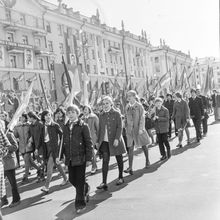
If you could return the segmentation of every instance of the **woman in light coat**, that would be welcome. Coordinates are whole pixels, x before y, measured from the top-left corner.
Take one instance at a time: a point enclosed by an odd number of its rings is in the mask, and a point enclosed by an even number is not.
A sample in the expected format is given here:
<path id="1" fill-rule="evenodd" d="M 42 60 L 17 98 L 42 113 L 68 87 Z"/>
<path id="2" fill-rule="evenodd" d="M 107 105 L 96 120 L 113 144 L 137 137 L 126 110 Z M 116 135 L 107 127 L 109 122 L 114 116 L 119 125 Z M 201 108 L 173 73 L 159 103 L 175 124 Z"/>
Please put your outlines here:
<path id="1" fill-rule="evenodd" d="M 90 130 L 90 134 L 92 139 L 93 145 L 93 153 L 92 166 L 91 175 L 95 174 L 97 170 L 96 158 L 95 149 L 96 146 L 95 146 L 98 140 L 99 126 L 99 119 L 92 111 L 90 106 L 86 105 L 83 108 L 83 112 L 84 114 L 82 118 L 83 121 L 88 124 Z"/>
<path id="2" fill-rule="evenodd" d="M 125 125 L 127 137 L 127 143 L 129 150 L 128 157 L 129 155 L 129 166 L 127 170 L 125 170 L 125 173 L 133 174 L 133 156 L 134 146 L 141 147 L 142 147 L 143 150 L 145 155 L 146 161 L 145 167 L 148 168 L 150 164 L 148 154 L 148 147 L 147 147 L 150 143 L 149 137 L 145 129 L 145 113 L 142 104 L 137 101 L 137 94 L 135 91 L 131 90 L 127 92 L 127 98 L 129 102 L 130 103 L 126 106 L 125 113 Z"/>

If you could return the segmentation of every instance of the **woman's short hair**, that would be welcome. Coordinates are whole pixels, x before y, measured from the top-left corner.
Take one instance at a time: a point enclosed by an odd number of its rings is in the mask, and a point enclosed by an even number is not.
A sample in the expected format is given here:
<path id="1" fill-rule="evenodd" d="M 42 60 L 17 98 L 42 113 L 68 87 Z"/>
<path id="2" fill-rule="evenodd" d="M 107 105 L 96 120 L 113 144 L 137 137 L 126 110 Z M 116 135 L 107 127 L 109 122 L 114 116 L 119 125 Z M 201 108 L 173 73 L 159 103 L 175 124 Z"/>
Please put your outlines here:
<path id="1" fill-rule="evenodd" d="M 155 103 L 159 102 L 163 103 L 163 102 L 162 98 L 159 97 L 155 99 Z"/>
<path id="2" fill-rule="evenodd" d="M 178 92 L 174 94 L 176 95 L 177 98 L 182 98 L 182 95 Z"/>
<path id="3" fill-rule="evenodd" d="M 104 100 L 108 100 L 113 106 L 113 101 L 112 97 L 108 96 L 104 96 L 102 99 L 102 103 Z"/>
<path id="4" fill-rule="evenodd" d="M 48 110 L 44 110 L 41 114 L 41 121 L 44 122 L 45 122 L 45 116 L 50 113 L 52 113 Z"/>
<path id="5" fill-rule="evenodd" d="M 40 120 L 40 119 L 37 114 L 32 111 L 31 111 L 27 113 L 27 116 L 36 120 Z"/>
<path id="6" fill-rule="evenodd" d="M 24 118 L 25 118 L 26 122 L 28 119 L 26 112 L 25 114 L 24 112 L 21 116 Z"/>
<path id="7" fill-rule="evenodd" d="M 78 115 L 80 114 L 80 110 L 78 106 L 74 105 L 72 105 L 68 107 L 67 108 L 66 112 L 76 112 L 77 116 Z"/>
<path id="8" fill-rule="evenodd" d="M 127 95 L 130 94 L 134 96 L 135 97 L 137 97 L 137 92 L 134 90 L 129 90 L 127 93 Z"/>
<path id="9" fill-rule="evenodd" d="M 90 106 L 89 105 L 85 105 L 83 106 L 83 110 L 84 112 L 85 108 L 88 108 L 90 114 L 91 112 L 92 114 L 92 110 Z"/>
<path id="10" fill-rule="evenodd" d="M 65 117 L 65 111 L 63 107 L 58 107 L 54 113 L 54 115 L 55 115 L 60 112 L 61 112 L 62 116 Z"/>

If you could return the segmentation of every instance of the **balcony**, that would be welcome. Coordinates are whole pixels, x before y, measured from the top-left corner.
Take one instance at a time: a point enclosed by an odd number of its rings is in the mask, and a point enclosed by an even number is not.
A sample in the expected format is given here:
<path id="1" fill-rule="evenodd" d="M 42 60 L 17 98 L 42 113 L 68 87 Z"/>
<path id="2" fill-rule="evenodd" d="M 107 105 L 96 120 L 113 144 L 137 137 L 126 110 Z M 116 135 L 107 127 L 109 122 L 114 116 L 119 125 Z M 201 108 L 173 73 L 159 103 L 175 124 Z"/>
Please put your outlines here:
<path id="1" fill-rule="evenodd" d="M 17 54 L 24 53 L 24 50 L 27 49 L 32 50 L 33 48 L 33 46 L 31 45 L 21 44 L 23 43 L 12 42 L 4 40 L 0 40 L 0 44 L 3 45 L 5 45 L 8 52 L 8 53 L 12 53 Z"/>
<path id="2" fill-rule="evenodd" d="M 51 57 L 56 55 L 48 49 L 47 48 L 43 48 L 35 46 L 34 49 L 35 55 L 38 56 Z"/>
<path id="3" fill-rule="evenodd" d="M 4 29 L 8 31 L 26 30 L 30 30 L 31 31 L 35 34 L 41 35 L 46 35 L 47 33 L 44 27 L 43 19 L 31 15 L 23 14 L 11 9 L 7 9 L 3 7 L 0 7 L 0 23 L 3 24 Z"/>
<path id="4" fill-rule="evenodd" d="M 121 52 L 120 48 L 116 47 L 110 46 L 108 50 L 109 53 L 117 55 L 118 54 Z"/>

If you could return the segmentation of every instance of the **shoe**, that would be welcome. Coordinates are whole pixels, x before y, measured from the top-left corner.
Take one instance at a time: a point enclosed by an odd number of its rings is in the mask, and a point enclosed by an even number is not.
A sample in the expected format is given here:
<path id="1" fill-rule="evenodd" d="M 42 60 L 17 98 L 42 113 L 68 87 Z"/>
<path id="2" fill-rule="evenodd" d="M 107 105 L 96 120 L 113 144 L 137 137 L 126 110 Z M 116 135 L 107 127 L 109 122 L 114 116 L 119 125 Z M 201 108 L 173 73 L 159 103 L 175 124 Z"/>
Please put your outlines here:
<path id="1" fill-rule="evenodd" d="M 168 159 L 172 158 L 171 157 L 171 152 L 168 152 L 167 155 Z"/>
<path id="2" fill-rule="evenodd" d="M 205 133 L 204 132 L 203 137 L 206 137 L 207 135 L 207 133 Z"/>
<path id="3" fill-rule="evenodd" d="M 28 183 L 29 182 L 28 177 L 23 177 L 22 181 L 20 182 L 23 184 Z"/>
<path id="4" fill-rule="evenodd" d="M 192 142 L 189 140 L 191 139 L 187 140 L 187 145 L 188 145 Z"/>
<path id="5" fill-rule="evenodd" d="M 1 207 L 6 206 L 9 204 L 8 200 L 6 196 L 3 196 L 1 200 Z"/>
<path id="6" fill-rule="evenodd" d="M 9 206 L 11 208 L 12 208 L 19 205 L 21 202 L 20 200 L 16 202 L 12 202 Z"/>
<path id="7" fill-rule="evenodd" d="M 167 159 L 167 157 L 165 156 L 163 156 L 159 159 L 162 161 Z"/>
<path id="8" fill-rule="evenodd" d="M 124 179 L 122 178 L 118 179 L 118 181 L 116 183 L 117 186 L 122 185 L 124 183 Z"/>
<path id="9" fill-rule="evenodd" d="M 97 168 L 92 168 L 91 173 L 91 175 L 93 175 L 97 172 Z"/>
<path id="10" fill-rule="evenodd" d="M 128 169 L 123 172 L 126 173 L 130 173 L 128 174 L 133 175 L 133 170 L 128 168 Z"/>
<path id="11" fill-rule="evenodd" d="M 64 185 L 68 184 L 69 180 L 68 182 L 68 179 L 65 180 L 64 179 L 60 185 L 61 186 L 66 186 Z"/>
<path id="12" fill-rule="evenodd" d="M 150 162 L 146 162 L 145 168 L 148 169 L 150 166 Z"/>
<path id="13" fill-rule="evenodd" d="M 180 148 L 184 147 L 181 145 L 183 144 L 179 144 L 175 147 Z"/>
<path id="14" fill-rule="evenodd" d="M 107 184 L 102 183 L 96 188 L 100 190 L 102 189 L 105 190 L 108 190 L 108 188 Z"/>
<path id="15" fill-rule="evenodd" d="M 86 181 L 85 186 L 85 200 L 87 204 L 89 201 L 90 186 L 89 185 Z"/>
<path id="16" fill-rule="evenodd" d="M 197 139 L 197 143 L 200 143 L 200 139 Z"/>
<path id="17" fill-rule="evenodd" d="M 41 189 L 41 191 L 47 194 L 48 192 L 49 194 L 49 188 L 48 188 L 45 186 L 44 185 Z"/>
<path id="18" fill-rule="evenodd" d="M 86 207 L 85 205 L 84 207 L 76 208 L 76 213 L 79 214 L 81 214 L 84 210 L 85 212 Z"/>

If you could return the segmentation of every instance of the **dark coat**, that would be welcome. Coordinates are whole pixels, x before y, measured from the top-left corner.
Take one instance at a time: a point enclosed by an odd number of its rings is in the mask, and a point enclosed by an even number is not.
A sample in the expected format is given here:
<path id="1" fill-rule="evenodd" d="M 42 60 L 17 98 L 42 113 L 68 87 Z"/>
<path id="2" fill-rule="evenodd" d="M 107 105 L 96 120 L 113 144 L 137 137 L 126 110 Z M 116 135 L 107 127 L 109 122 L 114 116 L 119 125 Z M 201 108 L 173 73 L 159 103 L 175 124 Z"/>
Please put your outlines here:
<path id="1" fill-rule="evenodd" d="M 202 117 L 203 115 L 204 117 L 204 109 L 202 101 L 202 99 L 198 97 L 194 98 L 196 99 L 190 98 L 189 101 L 189 105 L 191 118 L 196 118 L 201 119 Z"/>
<path id="2" fill-rule="evenodd" d="M 112 108 L 109 112 L 104 112 L 100 115 L 99 120 L 99 131 L 98 140 L 99 148 L 104 140 L 105 132 L 105 127 L 107 124 L 108 138 L 109 142 L 109 146 L 110 156 L 114 156 L 123 154 L 126 152 L 125 147 L 125 145 L 122 136 L 122 120 L 121 115 L 119 112 Z M 113 144 L 116 139 L 119 140 L 119 145 L 116 147 L 113 146 Z"/>
<path id="3" fill-rule="evenodd" d="M 80 119 L 79 119 L 77 123 L 74 123 L 72 130 L 70 130 L 70 124 L 69 120 L 65 126 L 64 125 L 63 132 L 63 147 L 62 145 L 63 152 L 65 156 L 65 163 L 66 165 L 70 165 L 70 161 L 72 166 L 78 166 L 83 164 L 87 161 L 91 161 L 92 159 L 92 141 L 88 125 Z"/>
<path id="4" fill-rule="evenodd" d="M 169 102 L 168 100 L 164 102 L 164 107 L 166 107 L 168 109 L 170 117 L 173 113 L 174 101 L 175 100 L 170 100 Z"/>
<path id="5" fill-rule="evenodd" d="M 204 109 L 206 109 L 207 111 L 208 107 L 208 98 L 202 95 L 201 95 L 198 97 L 202 99 L 202 101 Z"/>
<path id="6" fill-rule="evenodd" d="M 8 147 L 8 151 L 7 155 L 4 156 L 3 159 L 4 170 L 6 171 L 9 170 L 16 169 L 18 165 L 17 162 L 17 160 L 15 152 L 18 148 L 18 144 L 14 135 L 12 132 L 8 132 L 7 135 L 7 137 L 11 145 Z"/>
<path id="7" fill-rule="evenodd" d="M 156 113 L 155 115 L 160 118 L 156 119 L 158 120 L 155 120 L 155 127 L 156 133 L 167 133 L 169 130 L 169 113 L 168 109 L 163 106 L 162 106 L 160 110 L 157 107 L 156 109 Z"/>
<path id="8" fill-rule="evenodd" d="M 49 139 L 50 139 L 48 143 L 49 148 L 52 149 L 52 155 L 54 159 L 58 158 L 59 154 L 59 143 L 61 140 L 63 133 L 62 129 L 61 128 L 58 123 L 53 122 L 52 121 L 50 125 L 48 125 L 48 129 Z M 43 157 L 46 161 L 47 160 L 49 155 L 48 156 L 47 147 L 45 143 L 44 144 L 45 130 L 45 124 L 41 129 L 40 142 L 39 146 L 42 147 Z"/>
<path id="9" fill-rule="evenodd" d="M 43 154 L 42 149 L 42 147 L 40 145 L 40 138 L 41 132 L 43 128 L 43 124 L 39 121 L 38 120 L 34 123 L 36 124 L 31 124 L 30 127 L 30 131 L 33 142 L 33 146 L 34 150 L 37 149 L 39 150 L 39 154 L 43 155 L 41 154 Z"/>
<path id="10" fill-rule="evenodd" d="M 212 107 L 216 107 L 216 99 L 217 95 L 215 94 L 214 94 L 211 96 L 212 100 Z"/>

